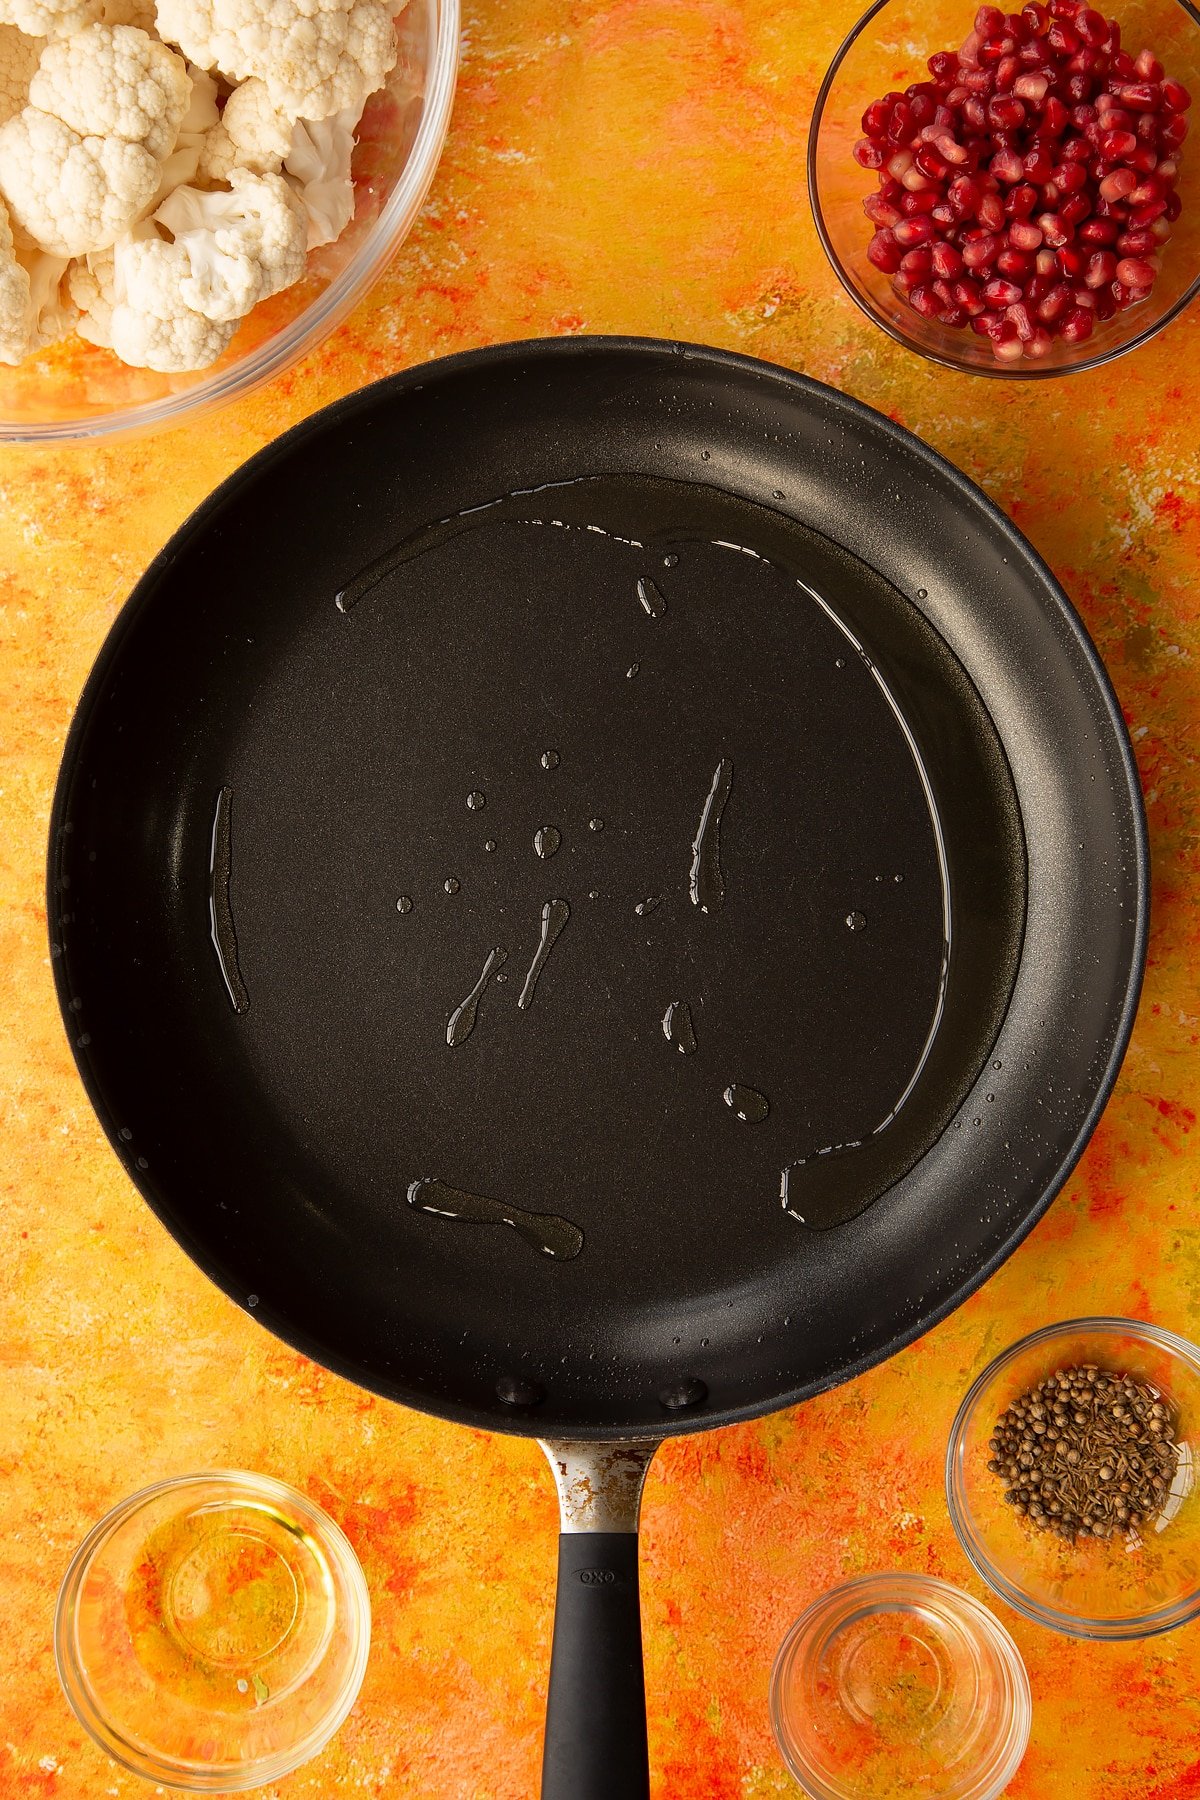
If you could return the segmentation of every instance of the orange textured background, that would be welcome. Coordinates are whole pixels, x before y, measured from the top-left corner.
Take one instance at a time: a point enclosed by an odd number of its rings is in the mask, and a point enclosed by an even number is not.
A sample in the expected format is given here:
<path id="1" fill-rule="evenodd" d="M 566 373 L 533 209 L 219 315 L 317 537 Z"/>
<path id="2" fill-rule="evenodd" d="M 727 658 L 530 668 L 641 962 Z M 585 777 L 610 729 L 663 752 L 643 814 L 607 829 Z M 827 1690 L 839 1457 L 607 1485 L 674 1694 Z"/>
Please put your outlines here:
<path id="1" fill-rule="evenodd" d="M 964 1386 L 989 1355 L 1037 1323 L 1094 1309 L 1150 1317 L 1189 1336 L 1200 1332 L 1200 1227 L 1193 1109 L 1200 1080 L 1197 652 L 1200 647 L 1200 308 L 1112 370 L 1029 387 L 954 376 L 920 363 L 858 317 L 823 261 L 803 194 L 806 124 L 819 77 L 854 13 L 846 0 L 470 0 L 460 95 L 446 155 L 423 218 L 389 274 L 342 329 L 287 378 L 189 433 L 80 453 L 0 453 L 0 1189 L 4 1195 L 0 1276 L 0 1796 L 81 1800 L 146 1791 L 83 1738 L 58 1692 L 50 1644 L 54 1593 L 74 1544 L 110 1503 L 152 1478 L 217 1464 L 278 1472 L 326 1505 L 357 1545 L 374 1601 L 374 1647 L 360 1703 L 327 1752 L 271 1791 L 289 1799 L 386 1794 L 400 1800 L 526 1800 L 536 1789 L 557 1516 L 536 1446 L 454 1429 L 371 1398 L 282 1347 L 206 1283 L 134 1193 L 101 1137 L 74 1071 L 52 995 L 42 893 L 43 848 L 56 765 L 74 701 L 118 606 L 154 551 L 218 480 L 285 427 L 351 388 L 420 359 L 500 339 L 577 330 L 660 333 L 731 346 L 811 373 L 894 415 L 965 469 L 1015 518 L 1066 584 L 1103 651 L 1130 721 L 1148 802 L 1156 887 L 1147 986 L 1132 1049 L 1095 1142 L 1052 1212 L 1001 1272 L 956 1316 L 880 1370 L 793 1413 L 667 1447 L 653 1470 L 645 1502 L 644 1610 L 656 1799 L 757 1800 L 794 1791 L 771 1741 L 765 1708 L 769 1663 L 787 1624 L 820 1589 L 852 1573 L 891 1566 L 933 1571 L 982 1594 L 951 1534 L 940 1485 L 945 1434 Z M 1200 1625 L 1133 1647 L 1075 1644 L 1026 1625 L 997 1604 L 1029 1663 L 1036 1721 L 1014 1800 L 1195 1800 L 1200 1794 Z"/>

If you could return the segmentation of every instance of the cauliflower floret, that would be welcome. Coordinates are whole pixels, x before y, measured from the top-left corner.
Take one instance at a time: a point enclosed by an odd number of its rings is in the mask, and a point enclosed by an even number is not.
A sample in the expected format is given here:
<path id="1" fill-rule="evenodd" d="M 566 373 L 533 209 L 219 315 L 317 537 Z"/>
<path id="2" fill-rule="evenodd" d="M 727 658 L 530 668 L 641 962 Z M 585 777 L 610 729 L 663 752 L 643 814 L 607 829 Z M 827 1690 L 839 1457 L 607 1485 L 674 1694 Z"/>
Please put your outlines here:
<path id="1" fill-rule="evenodd" d="M 6 198 L 11 217 L 42 248 L 57 256 L 76 257 L 111 243 L 153 203 L 160 179 L 160 164 L 144 146 L 113 137 L 80 135 L 61 120 L 31 106 L 0 127 L 0 189 Z"/>
<path id="2" fill-rule="evenodd" d="M 77 310 L 70 300 L 69 290 L 64 294 L 64 277 L 70 265 L 68 259 L 37 251 L 25 261 L 30 283 L 30 348 L 38 349 L 59 339 L 75 326 Z"/>
<path id="3" fill-rule="evenodd" d="M 29 105 L 57 118 L 82 137 L 93 136 L 116 138 L 144 146 L 151 155 L 161 161 L 173 148 L 191 96 L 191 83 L 182 57 L 135 26 L 97 24 L 47 45 L 29 88 Z"/>
<path id="4" fill-rule="evenodd" d="M 158 0 L 157 19 L 161 37 L 180 46 L 191 61 L 242 82 L 256 76 L 265 82 L 274 106 L 294 118 L 321 119 L 362 103 L 381 85 L 397 60 L 397 49 L 392 0 Z"/>
<path id="5" fill-rule="evenodd" d="M 309 251 L 338 239 L 354 212 L 354 193 L 351 176 L 351 162 L 361 109 L 350 108 L 323 121 L 297 120 L 283 168 L 307 218 Z"/>
<path id="6" fill-rule="evenodd" d="M 112 349 L 111 320 L 114 303 L 114 247 L 108 247 L 69 264 L 67 280 L 68 293 L 79 313 L 76 328 L 77 334 L 100 347 Z"/>
<path id="7" fill-rule="evenodd" d="M 265 83 L 253 77 L 238 86 L 230 96 L 219 122 L 208 134 L 200 155 L 199 174 L 202 180 L 217 182 L 226 180 L 234 168 L 243 168 L 257 174 L 278 173 L 290 147 L 295 115 L 278 109 L 273 102 Z"/>
<path id="8" fill-rule="evenodd" d="M 0 24 L 0 125 L 16 114 L 27 104 L 29 85 L 45 45 L 45 41 L 28 36 L 10 24 Z"/>
<path id="9" fill-rule="evenodd" d="M 114 352 L 129 365 L 165 372 L 180 372 L 204 369 L 217 360 L 235 333 L 236 321 L 217 323 L 185 307 L 166 318 L 141 312 L 126 303 L 115 305 L 111 317 L 111 341 Z"/>
<path id="10" fill-rule="evenodd" d="M 15 365 L 21 361 L 30 347 L 31 290 L 28 272 L 17 260 L 7 211 L 0 200 L 0 363 Z"/>
<path id="11" fill-rule="evenodd" d="M 187 72 L 192 84 L 189 106 L 181 121 L 175 147 L 162 163 L 159 188 L 152 204 L 157 207 L 176 187 L 194 182 L 197 178 L 205 141 L 219 122 L 217 102 L 218 87 L 215 78 L 189 64 Z"/>
<path id="12" fill-rule="evenodd" d="M 222 322 L 243 317 L 255 304 L 299 280 L 305 269 L 307 228 L 304 213 L 285 180 L 276 174 L 258 176 L 237 168 L 230 175 L 230 192 L 209 193 L 190 188 L 177 188 L 156 212 L 155 221 L 173 235 L 173 245 L 147 246 L 170 272 L 183 302 L 210 319 Z M 177 254 L 168 259 L 161 253 L 167 249 Z"/>
<path id="13" fill-rule="evenodd" d="M 105 24 L 134 26 L 153 34 L 157 34 L 156 17 L 156 0 L 103 0 L 101 18 Z"/>
<path id="14" fill-rule="evenodd" d="M 55 37 L 78 30 L 96 16 L 97 7 L 94 0 L 0 0 L 0 22 L 13 24 L 23 32 L 39 38 Z"/>

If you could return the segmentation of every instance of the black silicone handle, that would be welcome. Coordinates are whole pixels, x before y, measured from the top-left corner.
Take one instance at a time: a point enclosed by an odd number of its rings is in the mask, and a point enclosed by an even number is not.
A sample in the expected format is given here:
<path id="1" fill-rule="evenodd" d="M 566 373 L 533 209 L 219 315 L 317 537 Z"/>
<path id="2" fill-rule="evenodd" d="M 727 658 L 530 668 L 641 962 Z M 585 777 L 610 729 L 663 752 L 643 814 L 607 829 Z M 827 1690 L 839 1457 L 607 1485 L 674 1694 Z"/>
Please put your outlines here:
<path id="1" fill-rule="evenodd" d="M 638 1537 L 632 1533 L 584 1533 L 560 1536 L 558 1581 L 543 1763 L 542 1800 L 648 1800 L 649 1780 L 638 1576 Z"/>

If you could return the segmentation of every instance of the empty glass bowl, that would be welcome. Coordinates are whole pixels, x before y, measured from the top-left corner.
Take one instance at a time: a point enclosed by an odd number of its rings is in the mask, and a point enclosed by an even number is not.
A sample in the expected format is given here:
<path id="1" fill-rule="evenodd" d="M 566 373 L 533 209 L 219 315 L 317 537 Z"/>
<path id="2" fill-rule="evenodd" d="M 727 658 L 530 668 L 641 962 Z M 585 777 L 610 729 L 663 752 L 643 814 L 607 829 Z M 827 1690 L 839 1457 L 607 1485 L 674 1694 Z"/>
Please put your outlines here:
<path id="1" fill-rule="evenodd" d="M 1032 1711 L 1028 1678 L 1016 1647 L 1000 1623 L 971 1596 L 937 1578 L 901 1573 L 883 1573 L 852 1580 L 821 1595 L 798 1619 L 781 1646 L 772 1676 L 770 1704 L 773 1729 L 790 1772 L 814 1800 L 981 1800 L 995 1800 L 1015 1774 L 1028 1742 Z"/>
<path id="2" fill-rule="evenodd" d="M 360 1566 L 347 1539 L 321 1509 L 285 1483 L 261 1475 L 217 1472 L 166 1480 L 126 1499 L 93 1528 L 78 1550 L 62 1583 L 55 1620 L 56 1659 L 64 1691 L 80 1722 L 113 1758 L 146 1780 L 195 1791 L 231 1791 L 275 1781 L 313 1756 L 339 1728 L 357 1696 L 366 1666 L 370 1633 L 369 1599 Z"/>
<path id="3" fill-rule="evenodd" d="M 1200 77 L 1200 14 L 1188 0 L 1105 0 L 1099 10 L 1121 23 L 1123 43 L 1134 52 L 1148 46 L 1192 93 L 1191 135 L 1180 153 L 1178 189 L 1183 209 L 1162 254 L 1161 272 L 1147 299 L 1097 326 L 1089 339 L 1075 346 L 1057 340 L 1044 359 L 998 362 L 987 338 L 922 317 L 894 292 L 890 278 L 867 261 L 866 249 L 874 228 L 863 213 L 862 200 L 877 189 L 877 177 L 854 161 L 853 146 L 862 135 L 861 115 L 872 100 L 928 78 L 927 57 L 938 50 L 957 49 L 973 26 L 976 0 L 876 0 L 839 48 L 818 93 L 809 137 L 808 182 L 813 214 L 824 249 L 845 290 L 864 313 L 899 342 L 945 367 L 1007 379 L 1042 379 L 1094 368 L 1144 343 L 1178 315 L 1200 289 Z"/>
<path id="4" fill-rule="evenodd" d="M 410 0 L 396 22 L 401 55 L 385 86 L 367 101 L 352 164 L 356 212 L 338 241 L 312 253 L 302 282 L 254 308 L 219 361 L 209 369 L 179 375 L 129 368 L 114 355 L 71 335 L 13 369 L 0 365 L 0 441 L 36 443 L 112 437 L 176 425 L 240 397 L 276 375 L 314 348 L 341 320 L 378 277 L 413 227 L 434 175 L 448 129 L 458 67 L 460 0 Z"/>
<path id="5" fill-rule="evenodd" d="M 1200 1452 L 1200 1352 L 1180 1337 L 1154 1326 L 1119 1318 L 1086 1318 L 1044 1328 L 1019 1341 L 990 1364 L 971 1387 L 953 1424 L 946 1460 L 946 1496 L 955 1530 L 975 1569 L 988 1585 L 1024 1616 L 1065 1634 L 1086 1638 L 1127 1639 L 1159 1633 L 1200 1615 L 1200 1496 L 1195 1492 L 1197 1456 Z M 1161 1390 L 1178 1416 L 1179 1464 L 1159 1519 L 1128 1535 L 1066 1542 L 1048 1532 L 1037 1532 L 1005 1502 L 1002 1482 L 987 1467 L 994 1424 L 1010 1403 L 1056 1370 L 1087 1363 L 1149 1383 Z"/>

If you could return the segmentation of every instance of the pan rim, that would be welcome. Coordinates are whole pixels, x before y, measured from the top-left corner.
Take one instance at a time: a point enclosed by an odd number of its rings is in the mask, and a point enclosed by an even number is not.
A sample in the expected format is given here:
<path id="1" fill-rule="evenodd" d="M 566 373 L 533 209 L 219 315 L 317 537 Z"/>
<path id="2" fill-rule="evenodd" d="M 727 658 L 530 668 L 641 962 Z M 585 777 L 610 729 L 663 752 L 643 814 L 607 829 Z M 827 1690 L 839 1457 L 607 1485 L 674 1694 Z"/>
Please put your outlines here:
<path id="1" fill-rule="evenodd" d="M 56 912 L 55 859 L 79 747 L 122 645 L 174 561 L 246 486 L 328 428 L 335 430 L 382 403 L 394 404 L 435 381 L 475 367 L 494 369 L 530 361 L 623 355 L 678 359 L 762 381 L 833 408 L 884 438 L 951 487 L 965 507 L 983 516 L 1027 565 L 1068 630 L 1109 720 L 1129 803 L 1128 822 L 1132 829 L 1133 951 L 1111 1046 L 1091 1104 L 1049 1182 L 987 1259 L 916 1319 L 899 1327 L 883 1349 L 869 1348 L 762 1404 L 737 1403 L 695 1418 L 664 1415 L 662 1431 L 629 1430 L 618 1425 L 572 1428 L 575 1438 L 591 1442 L 693 1434 L 779 1413 L 855 1378 L 897 1354 L 942 1321 L 985 1284 L 1037 1224 L 1072 1175 L 1114 1088 L 1132 1034 L 1143 982 L 1149 926 L 1149 845 L 1143 798 L 1129 735 L 1111 679 L 1073 603 L 1035 547 L 979 486 L 911 430 L 841 390 L 773 362 L 712 346 L 643 335 L 587 335 L 524 339 L 453 353 L 379 379 L 313 412 L 234 469 L 196 508 L 154 557 L 129 594 L 104 640 L 83 686 L 64 743 L 49 822 L 46 895 L 48 929 L 52 939 Z M 531 1438 L 541 1435 L 535 1412 L 501 1419 L 492 1410 L 447 1402 L 403 1382 L 366 1381 L 361 1366 L 288 1323 L 279 1323 L 266 1305 L 253 1315 L 282 1341 L 355 1385 L 447 1422 Z M 147 1205 L 203 1274 L 245 1312 L 245 1286 L 157 1204 L 151 1185 L 121 1156 L 107 1109 L 68 1029 L 72 1057 L 88 1098 L 126 1173 Z M 70 997 L 62 960 L 51 944 L 51 961 L 60 1011 L 66 1025 Z"/>

